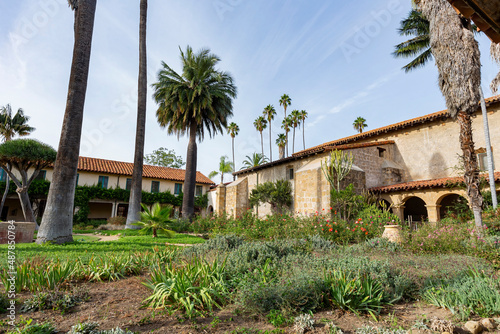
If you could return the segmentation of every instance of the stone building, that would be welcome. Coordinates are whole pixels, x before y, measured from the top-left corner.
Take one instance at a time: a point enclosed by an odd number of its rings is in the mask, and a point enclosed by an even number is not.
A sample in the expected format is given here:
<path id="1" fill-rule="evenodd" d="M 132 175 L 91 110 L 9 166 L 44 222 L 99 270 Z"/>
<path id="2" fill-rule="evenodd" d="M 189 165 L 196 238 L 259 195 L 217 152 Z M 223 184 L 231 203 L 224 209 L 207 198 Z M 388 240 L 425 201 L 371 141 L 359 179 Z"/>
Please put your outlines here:
<path id="1" fill-rule="evenodd" d="M 129 190 L 132 182 L 133 163 L 85 157 L 79 157 L 77 180 L 76 185 L 84 185 L 88 186 L 97 185 L 105 189 L 110 188 L 119 188 Z M 146 192 L 157 193 L 169 191 L 176 195 L 182 192 L 186 170 L 147 165 L 143 165 L 143 172 L 142 189 Z M 89 219 L 102 220 L 118 216 L 126 217 L 128 210 L 128 202 L 114 200 L 93 199 L 89 200 Z M 2 221 L 9 220 L 20 221 L 24 220 L 23 214 L 18 197 L 11 194 L 7 199 L 1 217 Z M 196 177 L 196 188 L 195 195 L 200 196 L 207 193 L 213 181 L 198 171 Z M 50 167 L 41 171 L 37 179 L 51 181 L 54 168 Z M 43 198 L 34 203 L 35 214 L 41 217 L 45 206 L 45 199 Z M 5 172 L 0 168 L 0 181 L 5 181 Z"/>
<path id="2" fill-rule="evenodd" d="M 403 220 L 407 219 L 437 221 L 443 216 L 447 209 L 461 197 L 466 197 L 465 187 L 459 185 L 463 179 L 459 177 L 460 155 L 459 124 L 445 110 L 325 143 L 296 153 L 291 156 L 253 168 L 236 172 L 237 180 L 229 184 L 218 186 L 209 193 L 209 211 L 240 215 L 249 208 L 248 196 L 257 183 L 282 179 L 290 179 L 293 189 L 293 201 L 292 210 L 297 214 L 309 214 L 329 208 L 330 187 L 321 170 L 321 163 L 328 159 L 331 151 L 335 149 L 353 153 L 354 163 L 349 182 L 354 183 L 355 189 L 359 192 L 365 189 L 377 194 L 390 205 L 392 210 Z M 493 157 L 500 156 L 500 95 L 486 100 Z M 484 130 L 481 112 L 479 108 L 473 120 L 474 141 L 480 168 L 483 173 L 487 168 Z M 259 208 L 259 215 L 270 214 L 270 205 L 264 205 Z M 500 181 L 500 172 L 495 172 L 496 181 Z"/>

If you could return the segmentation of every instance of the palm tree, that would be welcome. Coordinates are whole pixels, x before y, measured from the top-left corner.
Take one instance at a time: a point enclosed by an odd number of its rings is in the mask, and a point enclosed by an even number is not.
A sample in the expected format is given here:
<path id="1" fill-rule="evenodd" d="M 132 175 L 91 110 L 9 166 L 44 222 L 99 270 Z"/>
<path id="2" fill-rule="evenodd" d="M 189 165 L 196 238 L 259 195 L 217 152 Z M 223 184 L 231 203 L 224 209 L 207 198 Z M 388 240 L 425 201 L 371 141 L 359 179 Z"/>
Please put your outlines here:
<path id="1" fill-rule="evenodd" d="M 412 38 L 395 46 L 395 51 L 391 54 L 398 58 L 414 58 L 406 65 L 403 68 L 407 73 L 414 69 L 424 66 L 428 61 L 432 60 L 432 51 L 430 45 L 429 26 L 429 22 L 422 14 L 420 10 L 412 9 L 409 14 L 408 17 L 401 21 L 398 31 L 401 36 L 413 36 Z"/>
<path id="2" fill-rule="evenodd" d="M 263 137 L 262 133 L 263 131 L 267 126 L 267 121 L 263 116 L 259 116 L 253 123 L 257 131 L 259 131 L 261 136 L 261 142 L 262 154 L 264 157 L 263 141 Z"/>
<path id="3" fill-rule="evenodd" d="M 276 143 L 279 149 L 280 155 L 280 159 L 285 156 L 284 152 L 286 144 L 286 135 L 284 134 L 278 134 L 278 136 L 276 140 Z"/>
<path id="4" fill-rule="evenodd" d="M 182 211 L 184 218 L 191 219 L 194 212 L 194 208 L 197 156 L 197 140 L 203 140 L 206 130 L 211 137 L 227 128 L 228 120 L 232 116 L 233 100 L 238 93 L 232 77 L 227 73 L 216 69 L 215 66 L 220 62 L 220 58 L 212 53 L 207 49 L 203 49 L 197 53 L 193 52 L 192 48 L 188 46 L 185 53 L 181 49 L 181 59 L 183 67 L 183 71 L 181 75 L 176 72 L 162 61 L 162 68 L 158 74 L 158 82 L 153 84 L 155 100 L 159 106 L 156 114 L 160 125 L 167 129 L 168 134 L 182 135 L 187 134 L 189 139 L 186 162 L 185 191 L 183 195 Z"/>
<path id="5" fill-rule="evenodd" d="M 451 117 L 457 118 L 460 126 L 460 140 L 463 156 L 465 173 L 464 177 L 468 195 L 474 215 L 477 228 L 482 228 L 481 208 L 483 200 L 480 191 L 480 186 L 477 163 L 472 134 L 471 114 L 475 113 L 480 97 L 480 83 L 481 79 L 480 64 L 480 57 L 478 45 L 469 26 L 465 25 L 466 21 L 461 19 L 447 0 L 422 0 L 419 5 L 425 18 L 430 21 L 430 43 L 439 73 L 439 85 L 446 102 Z"/>
<path id="6" fill-rule="evenodd" d="M 273 105 L 269 105 L 265 107 L 263 113 L 264 116 L 267 120 L 269 124 L 269 128 L 270 144 L 270 161 L 272 162 L 272 145 L 271 134 L 272 134 L 271 127 L 271 123 L 273 119 L 274 121 L 274 116 L 276 115 L 276 111 Z"/>
<path id="7" fill-rule="evenodd" d="M 167 206 L 162 208 L 158 202 L 153 205 L 151 211 L 147 206 L 141 203 L 144 212 L 140 212 L 140 219 L 132 224 L 141 228 L 142 226 L 141 232 L 145 234 L 152 234 L 153 239 L 158 237 L 157 231 L 162 231 L 165 237 L 172 238 L 176 233 L 168 229 L 168 224 L 174 222 L 170 219 L 172 212 L 172 206 Z"/>
<path id="8" fill-rule="evenodd" d="M 247 169 L 259 166 L 268 162 L 268 160 L 263 154 L 257 153 L 253 153 L 252 156 L 246 156 L 246 160 L 243 161 L 243 166 L 241 170 Z"/>
<path id="9" fill-rule="evenodd" d="M 17 135 L 20 137 L 27 136 L 36 129 L 28 125 L 27 122 L 29 121 L 30 117 L 24 115 L 23 109 L 19 108 L 15 115 L 12 117 L 12 110 L 10 104 L 8 104 L 0 109 L 0 135 L 3 139 L 3 143 L 9 141 Z M 10 181 L 8 173 L 5 170 L 5 180 L 6 184 L 3 196 L 0 205 L 0 215 L 3 211 L 3 209 L 9 191 Z"/>
<path id="10" fill-rule="evenodd" d="M 308 114 L 305 110 L 301 110 L 300 112 L 300 116 L 303 130 L 303 143 L 304 151 L 306 147 L 305 144 L 305 120 L 308 116 Z"/>
<path id="11" fill-rule="evenodd" d="M 234 144 L 234 139 L 239 133 L 239 127 L 236 123 L 232 122 L 228 127 L 227 129 L 228 135 L 229 133 L 232 139 L 232 150 L 233 166 L 233 170 L 235 167 L 235 163 Z M 235 176 L 233 176 L 233 181 L 235 180 Z"/>
<path id="12" fill-rule="evenodd" d="M 362 133 L 364 128 L 368 126 L 365 119 L 361 117 L 359 117 L 354 121 L 353 125 L 354 129 L 358 131 L 360 133 Z"/>
<path id="13" fill-rule="evenodd" d="M 287 107 L 291 105 L 291 99 L 287 94 L 283 94 L 281 98 L 279 102 L 280 102 L 280 106 L 283 106 L 284 110 L 284 115 L 285 113 L 284 119 L 288 118 L 287 117 L 286 113 L 287 109 Z M 286 154 L 288 157 L 288 132 L 286 132 Z"/>
<path id="14" fill-rule="evenodd" d="M 285 130 L 285 140 L 286 156 L 288 156 L 288 133 L 290 130 L 291 125 L 292 127 L 292 121 L 290 117 L 285 117 L 287 118 L 283 119 L 281 128 Z"/>
<path id="15" fill-rule="evenodd" d="M 96 0 L 71 0 L 70 5 L 75 14 L 74 34 L 75 40 L 66 107 L 59 145 L 45 211 L 37 237 L 37 243 L 51 241 L 59 244 L 73 241 L 72 234 L 72 227 L 75 187 L 77 175 L 83 116 L 89 68 L 96 4 Z"/>
<path id="16" fill-rule="evenodd" d="M 232 173 L 234 170 L 234 165 L 232 162 L 228 161 L 228 157 L 226 156 L 222 156 L 220 157 L 219 170 L 217 171 L 213 171 L 209 174 L 209 178 L 212 178 L 220 174 L 221 176 L 221 184 L 224 184 L 223 180 L 224 174 L 228 173 Z"/>
<path id="17" fill-rule="evenodd" d="M 138 105 L 135 148 L 134 157 L 134 163 L 127 218 L 126 228 L 131 229 L 135 227 L 132 223 L 138 221 L 140 217 L 140 206 L 142 198 L 142 180 L 144 152 L 145 136 L 146 112 L 147 102 L 147 63 L 146 40 L 147 16 L 147 10 L 148 4 L 147 0 L 140 0 L 140 25 L 139 48 L 139 67 L 138 90 Z"/>
<path id="18" fill-rule="evenodd" d="M 295 131 L 296 127 L 300 126 L 301 122 L 301 116 L 300 111 L 297 110 L 293 110 L 290 115 L 291 125 L 293 128 L 293 132 L 292 151 L 292 155 L 294 152 L 295 135 Z"/>

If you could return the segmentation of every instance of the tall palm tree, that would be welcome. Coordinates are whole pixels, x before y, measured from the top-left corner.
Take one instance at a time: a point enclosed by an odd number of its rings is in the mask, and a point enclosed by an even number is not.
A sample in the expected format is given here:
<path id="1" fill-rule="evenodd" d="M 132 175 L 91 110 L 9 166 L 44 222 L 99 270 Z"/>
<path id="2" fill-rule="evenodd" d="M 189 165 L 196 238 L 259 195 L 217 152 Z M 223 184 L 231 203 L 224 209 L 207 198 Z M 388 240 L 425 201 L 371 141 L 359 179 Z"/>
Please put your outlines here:
<path id="1" fill-rule="evenodd" d="M 281 128 L 284 130 L 285 130 L 285 141 L 286 155 L 288 158 L 288 134 L 290 131 L 291 126 L 292 128 L 292 121 L 290 117 L 291 116 L 289 116 L 284 119 L 283 119 Z"/>
<path id="2" fill-rule="evenodd" d="M 235 163 L 234 144 L 234 139 L 239 133 L 239 127 L 236 123 L 232 122 L 228 127 L 227 129 L 228 135 L 229 133 L 232 139 L 232 150 L 233 166 L 233 170 L 235 167 Z M 233 176 L 233 181 L 235 180 L 235 176 Z"/>
<path id="3" fill-rule="evenodd" d="M 286 135 L 284 134 L 278 134 L 278 136 L 276 140 L 276 145 L 278 146 L 280 154 L 280 159 L 285 156 L 284 151 L 285 151 L 286 141 Z"/>
<path id="4" fill-rule="evenodd" d="M 192 48 L 188 46 L 185 53 L 181 49 L 181 58 L 183 71 L 180 75 L 162 61 L 162 68 L 158 74 L 158 82 L 153 84 L 154 92 L 154 98 L 158 105 L 157 116 L 159 124 L 167 129 L 168 134 L 182 135 L 187 134 L 189 139 L 186 162 L 186 171 L 182 209 L 183 218 L 192 219 L 194 208 L 197 156 L 197 140 L 203 140 L 206 131 L 211 137 L 227 128 L 228 120 L 232 116 L 233 100 L 238 94 L 231 75 L 215 68 L 220 61 L 219 57 L 213 54 L 207 49 L 203 49 L 197 53 L 193 52 Z"/>
<path id="5" fill-rule="evenodd" d="M 366 123 L 366 119 L 362 118 L 363 117 L 359 117 L 354 121 L 353 125 L 354 129 L 360 133 L 362 133 L 364 128 L 368 126 Z"/>
<path id="6" fill-rule="evenodd" d="M 469 26 L 464 25 L 465 21 L 460 18 L 447 0 L 421 0 L 419 5 L 425 18 L 430 21 L 430 43 L 439 73 L 439 85 L 446 102 L 450 115 L 458 120 L 460 127 L 460 140 L 463 156 L 465 173 L 464 177 L 468 195 L 474 215 L 477 228 L 482 228 L 481 208 L 483 200 L 480 191 L 480 186 L 477 163 L 472 134 L 471 114 L 475 114 L 480 97 L 480 84 L 481 80 L 480 63 L 480 55 L 478 45 Z"/>
<path id="7" fill-rule="evenodd" d="M 296 110 L 293 110 L 290 115 L 291 125 L 293 128 L 293 133 L 292 150 L 292 154 L 294 153 L 295 135 L 295 131 L 298 126 L 300 126 L 301 122 L 301 116 L 300 111 Z"/>
<path id="8" fill-rule="evenodd" d="M 271 134 L 272 134 L 271 127 L 271 123 L 273 119 L 274 121 L 274 116 L 276 115 L 276 111 L 273 105 L 269 105 L 264 108 L 263 114 L 269 124 L 269 134 L 270 154 L 270 159 L 271 163 L 273 161 L 272 156 L 272 143 Z"/>
<path id="9" fill-rule="evenodd" d="M 72 234 L 72 229 L 74 198 L 81 137 L 83 114 L 87 86 L 96 4 L 96 0 L 70 0 L 70 5 L 75 14 L 74 34 L 75 40 L 66 107 L 59 145 L 45 211 L 37 237 L 37 243 L 51 241 L 59 244 L 73 241 Z"/>
<path id="10" fill-rule="evenodd" d="M 223 180 L 224 174 L 231 173 L 234 171 L 234 165 L 232 162 L 228 161 L 228 157 L 226 156 L 221 156 L 220 159 L 219 166 L 219 170 L 217 171 L 213 171 L 209 174 L 209 178 L 212 178 L 220 174 L 221 176 L 221 184 L 225 183 L 224 182 Z"/>
<path id="11" fill-rule="evenodd" d="M 247 169 L 259 166 L 268 162 L 268 159 L 262 154 L 258 153 L 254 153 L 250 156 L 247 155 L 245 160 L 243 162 L 243 166 L 241 170 Z"/>
<path id="12" fill-rule="evenodd" d="M 400 27 L 398 31 L 401 36 L 413 36 L 412 38 L 395 46 L 395 51 L 391 54 L 398 58 L 414 58 L 406 65 L 403 68 L 407 73 L 414 69 L 424 66 L 428 61 L 432 60 L 432 51 L 430 45 L 429 26 L 429 22 L 418 9 L 412 9 L 409 13 L 407 18 L 403 19 L 400 23 Z"/>
<path id="13" fill-rule="evenodd" d="M 262 156 L 264 156 L 263 141 L 263 131 L 267 126 L 267 121 L 263 116 L 259 116 L 253 123 L 257 131 L 259 131 L 261 138 L 261 144 L 262 152 Z"/>
<path id="14" fill-rule="evenodd" d="M 287 117 L 286 110 L 287 112 L 287 107 L 291 105 L 291 99 L 287 94 L 283 94 L 279 102 L 280 102 L 280 106 L 283 106 L 284 110 L 284 115 L 285 113 L 284 119 L 288 118 Z M 288 132 L 286 132 L 286 154 L 288 157 Z"/>
<path id="15" fill-rule="evenodd" d="M 304 151 L 306 147 L 305 144 L 305 120 L 308 116 L 308 114 L 305 110 L 301 110 L 300 112 L 300 116 L 303 130 L 303 143 Z"/>
<path id="16" fill-rule="evenodd" d="M 146 40 L 147 18 L 147 12 L 148 4 L 147 0 L 140 0 L 140 13 L 139 56 L 138 100 L 136 135 L 134 158 L 134 163 L 129 202 L 126 226 L 129 229 L 138 229 L 140 227 L 132 224 L 136 222 L 140 219 L 142 189 L 142 178 L 144 153 L 145 135 L 147 96 L 147 61 Z"/>
<path id="17" fill-rule="evenodd" d="M 23 109 L 19 108 L 15 115 L 12 117 L 12 110 L 10 104 L 8 104 L 0 109 L 0 135 L 4 142 L 10 141 L 17 135 L 20 137 L 27 136 L 36 129 L 27 124 L 30 118 L 30 117 L 24 115 Z M 0 214 L 2 213 L 9 190 L 10 182 L 9 176 L 7 172 L 5 172 L 5 180 L 6 184 L 3 196 L 0 205 Z"/>

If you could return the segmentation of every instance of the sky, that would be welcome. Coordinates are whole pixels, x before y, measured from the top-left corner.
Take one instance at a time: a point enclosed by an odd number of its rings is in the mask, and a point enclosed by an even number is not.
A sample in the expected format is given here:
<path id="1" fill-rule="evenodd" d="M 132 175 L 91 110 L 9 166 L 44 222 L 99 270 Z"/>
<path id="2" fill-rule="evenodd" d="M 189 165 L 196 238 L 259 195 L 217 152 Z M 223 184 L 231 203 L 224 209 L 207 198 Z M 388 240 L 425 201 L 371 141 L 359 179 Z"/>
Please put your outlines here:
<path id="1" fill-rule="evenodd" d="M 446 109 L 445 103 L 437 84 L 437 69 L 432 61 L 425 67 L 406 74 L 401 69 L 408 61 L 391 56 L 395 45 L 406 39 L 397 32 L 400 22 L 411 9 L 411 0 L 366 0 L 350 1 L 304 0 L 149 0 L 147 35 L 148 69 L 148 95 L 145 154 L 164 146 L 186 159 L 187 137 L 168 136 L 156 121 L 157 104 L 153 101 L 151 84 L 157 81 L 157 73 L 163 61 L 177 71 L 181 71 L 179 48 L 184 49 L 189 44 L 195 51 L 206 47 L 221 58 L 218 68 L 231 74 L 238 89 L 238 95 L 233 104 L 233 121 L 239 125 L 240 133 L 235 139 L 236 170 L 240 169 L 246 156 L 261 151 L 260 135 L 252 124 L 268 104 L 274 105 L 278 114 L 272 125 L 273 159 L 279 156 L 275 143 L 284 113 L 278 101 L 283 94 L 291 96 L 292 104 L 287 110 L 306 110 L 309 115 L 305 123 L 306 148 L 355 134 L 352 123 L 359 116 L 365 118 L 368 130 Z M 68 7 L 66 0 L 0 0 L 0 107 L 10 103 L 13 109 L 23 108 L 36 130 L 31 136 L 57 149 L 65 108 L 73 48 L 73 30 L 74 14 Z M 137 103 L 139 0 L 99 0 L 97 5 L 80 152 L 81 156 L 132 162 L 134 157 Z M 218 168 L 219 157 L 226 155 L 231 158 L 231 137 L 225 133 L 199 142 L 197 169 L 206 175 Z M 489 84 L 499 70 L 489 57 L 490 40 L 482 34 L 476 37 L 480 45 L 482 68 L 482 85 L 486 97 L 491 96 Z M 302 127 L 296 130 L 295 152 L 303 149 Z M 264 152 L 269 157 L 269 128 L 264 133 Z M 290 154 L 293 147 L 290 133 Z"/>

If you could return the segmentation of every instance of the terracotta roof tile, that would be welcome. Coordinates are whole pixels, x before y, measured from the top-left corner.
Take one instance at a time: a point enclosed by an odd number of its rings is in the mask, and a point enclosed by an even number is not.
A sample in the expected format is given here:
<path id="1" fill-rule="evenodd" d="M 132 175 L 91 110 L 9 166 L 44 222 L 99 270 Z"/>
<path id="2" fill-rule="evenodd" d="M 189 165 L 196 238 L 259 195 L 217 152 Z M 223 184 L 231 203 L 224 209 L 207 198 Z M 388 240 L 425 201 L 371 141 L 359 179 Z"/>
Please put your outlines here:
<path id="1" fill-rule="evenodd" d="M 391 185 L 387 186 L 370 188 L 369 190 L 373 192 L 380 193 L 387 193 L 392 192 L 413 190 L 417 189 L 436 188 L 441 188 L 451 184 L 455 184 L 464 182 L 464 177 L 446 177 L 448 178 L 443 178 L 428 180 L 413 181 L 409 182 Z M 500 172 L 495 172 L 495 181 L 500 181 Z M 487 174 L 484 176 L 487 177 Z"/>
<path id="2" fill-rule="evenodd" d="M 328 146 L 347 144 L 359 140 L 390 132 L 409 127 L 430 122 L 441 119 L 443 120 L 449 118 L 450 116 L 447 110 L 437 112 L 411 119 L 365 132 L 351 136 L 332 141 L 298 152 L 294 154 L 298 156 L 305 155 Z M 486 99 L 487 106 L 495 103 L 500 102 L 500 94 Z"/>
<path id="3" fill-rule="evenodd" d="M 79 157 L 78 171 L 82 171 L 123 175 L 132 176 L 133 168 L 133 163 L 85 157 Z M 160 179 L 184 182 L 185 176 L 185 170 L 148 165 L 143 165 L 143 177 L 148 178 Z M 213 184 L 214 182 L 200 172 L 196 171 L 196 183 L 207 184 Z"/>

